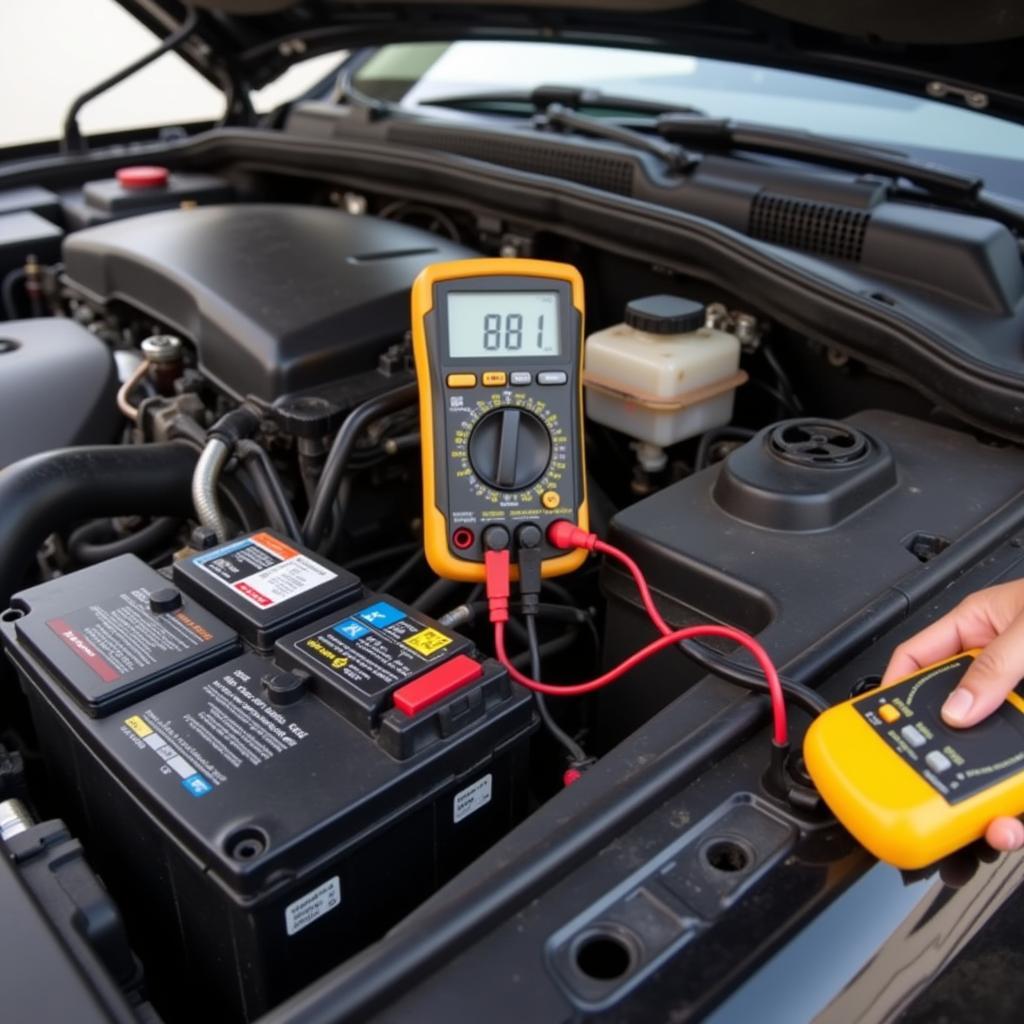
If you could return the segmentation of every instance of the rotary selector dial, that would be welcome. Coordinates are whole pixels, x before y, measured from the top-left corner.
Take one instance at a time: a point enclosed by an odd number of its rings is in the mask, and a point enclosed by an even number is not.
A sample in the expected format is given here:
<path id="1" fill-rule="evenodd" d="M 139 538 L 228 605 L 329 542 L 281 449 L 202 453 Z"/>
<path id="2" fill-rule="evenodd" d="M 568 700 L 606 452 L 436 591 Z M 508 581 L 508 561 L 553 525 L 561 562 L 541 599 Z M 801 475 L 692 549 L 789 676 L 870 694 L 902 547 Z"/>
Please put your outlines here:
<path id="1" fill-rule="evenodd" d="M 506 406 L 486 413 L 475 425 L 469 439 L 468 454 L 470 463 L 477 477 L 486 484 L 501 491 L 520 491 L 529 487 L 542 477 L 549 464 L 552 449 L 550 433 L 544 423 L 528 410 L 515 406 Z"/>
<path id="2" fill-rule="evenodd" d="M 567 483 L 570 440 L 558 413 L 544 398 L 510 390 L 495 393 L 463 406 L 459 395 L 452 400 L 461 402 L 451 408 L 449 459 L 455 464 L 452 476 L 452 515 L 474 508 L 470 521 L 475 522 L 478 501 L 500 509 L 543 512 L 556 506 L 544 503 L 545 494 L 558 499 Z"/>

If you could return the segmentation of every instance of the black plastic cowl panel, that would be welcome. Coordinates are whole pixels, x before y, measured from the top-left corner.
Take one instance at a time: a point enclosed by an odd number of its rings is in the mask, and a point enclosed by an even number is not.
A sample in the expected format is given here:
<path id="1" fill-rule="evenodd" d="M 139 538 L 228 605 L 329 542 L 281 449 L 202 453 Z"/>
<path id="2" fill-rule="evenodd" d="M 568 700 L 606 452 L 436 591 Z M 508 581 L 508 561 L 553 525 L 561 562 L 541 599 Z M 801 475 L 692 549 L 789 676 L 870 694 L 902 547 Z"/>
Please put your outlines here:
<path id="1" fill-rule="evenodd" d="M 64 246 L 65 269 L 72 282 L 101 303 L 120 299 L 192 339 L 197 346 L 200 370 L 235 397 L 253 395 L 266 400 L 373 368 L 381 351 L 409 327 L 408 290 L 418 272 L 427 264 L 475 256 L 471 250 L 415 228 L 371 217 L 359 217 L 328 209 L 279 204 L 240 204 L 158 212 L 84 230 L 71 235 Z"/>

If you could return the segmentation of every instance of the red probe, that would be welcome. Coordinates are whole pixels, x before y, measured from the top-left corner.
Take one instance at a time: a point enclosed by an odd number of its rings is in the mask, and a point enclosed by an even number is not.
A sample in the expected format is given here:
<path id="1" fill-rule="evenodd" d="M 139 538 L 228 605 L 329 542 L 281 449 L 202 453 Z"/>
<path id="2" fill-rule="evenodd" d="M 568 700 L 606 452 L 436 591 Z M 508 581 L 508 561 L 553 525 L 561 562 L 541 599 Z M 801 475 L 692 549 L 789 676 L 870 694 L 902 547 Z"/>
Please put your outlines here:
<path id="1" fill-rule="evenodd" d="M 628 569 L 635 582 L 647 614 L 662 636 L 639 650 L 605 673 L 589 681 L 571 685 L 558 686 L 531 679 L 512 665 L 505 650 L 504 625 L 508 618 L 509 574 L 509 551 L 485 552 L 486 587 L 491 620 L 494 625 L 496 655 L 513 679 L 526 688 L 552 696 L 576 696 L 592 692 L 609 684 L 651 656 L 684 640 L 711 637 L 728 639 L 742 646 L 753 655 L 766 679 L 769 689 L 774 724 L 773 741 L 777 747 L 788 747 L 788 725 L 783 690 L 775 667 L 763 647 L 749 634 L 729 626 L 703 625 L 672 630 L 657 611 L 642 571 L 627 554 L 567 521 L 559 520 L 550 527 L 547 535 L 550 543 L 560 549 L 581 548 L 602 553 L 617 560 Z"/>

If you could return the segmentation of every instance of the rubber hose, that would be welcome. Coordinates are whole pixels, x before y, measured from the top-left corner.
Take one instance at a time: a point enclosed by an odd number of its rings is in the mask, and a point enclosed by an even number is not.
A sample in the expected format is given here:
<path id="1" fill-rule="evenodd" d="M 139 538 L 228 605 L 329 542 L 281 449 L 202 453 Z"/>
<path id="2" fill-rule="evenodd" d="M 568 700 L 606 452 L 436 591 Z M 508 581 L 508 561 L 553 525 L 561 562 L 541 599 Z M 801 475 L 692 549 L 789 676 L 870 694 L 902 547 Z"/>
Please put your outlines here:
<path id="1" fill-rule="evenodd" d="M 26 279 L 26 270 L 22 267 L 16 267 L 5 275 L 2 282 L 2 300 L 4 314 L 8 320 L 17 320 L 20 316 L 16 293 L 16 287 Z"/>
<path id="2" fill-rule="evenodd" d="M 64 531 L 84 519 L 129 515 L 186 517 L 192 514 L 188 491 L 197 455 L 189 446 L 178 443 L 92 446 L 60 449 L 22 459 L 0 471 L 0 605 L 5 607 L 11 595 L 20 588 L 41 544 L 51 533 Z"/>
<path id="3" fill-rule="evenodd" d="M 334 439 L 303 526 L 304 540 L 309 547 L 318 548 L 322 539 L 329 515 L 357 439 L 365 427 L 374 420 L 416 401 L 418 391 L 416 383 L 410 383 L 371 399 L 355 408 L 343 422 Z"/>
<path id="4" fill-rule="evenodd" d="M 222 543 L 230 539 L 227 523 L 221 511 L 217 495 L 217 489 L 221 473 L 231 454 L 231 449 L 222 439 L 214 437 L 208 441 L 196 463 L 191 482 L 191 493 L 196 516 L 202 526 L 212 529 L 216 534 L 218 541 Z"/>
<path id="5" fill-rule="evenodd" d="M 122 536 L 116 536 L 109 520 L 95 520 L 75 530 L 68 539 L 68 549 L 77 563 L 83 565 L 93 564 L 128 553 L 139 554 L 172 540 L 181 521 L 173 517 L 162 517 L 154 520 L 133 533 Z"/>
<path id="6" fill-rule="evenodd" d="M 280 528 L 289 538 L 298 543 L 302 542 L 301 528 L 292 505 L 288 499 L 276 469 L 267 452 L 257 443 L 248 439 L 240 439 L 234 447 L 239 458 L 251 468 L 258 467 L 257 472 L 262 474 L 262 486 L 266 489 L 261 495 L 261 500 L 267 514 L 276 513 L 280 520 Z M 254 485 L 260 490 L 261 484 L 254 481 Z"/>

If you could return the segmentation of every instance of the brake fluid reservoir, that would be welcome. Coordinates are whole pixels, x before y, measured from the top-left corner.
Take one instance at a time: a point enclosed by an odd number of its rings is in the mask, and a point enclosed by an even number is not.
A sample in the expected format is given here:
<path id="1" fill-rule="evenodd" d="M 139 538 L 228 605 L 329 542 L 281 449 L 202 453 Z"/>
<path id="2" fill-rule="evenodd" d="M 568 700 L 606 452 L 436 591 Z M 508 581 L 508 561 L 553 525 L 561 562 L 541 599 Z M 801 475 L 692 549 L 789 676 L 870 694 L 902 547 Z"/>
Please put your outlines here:
<path id="1" fill-rule="evenodd" d="M 731 421 L 735 389 L 748 378 L 739 368 L 740 344 L 734 335 L 704 326 L 704 305 L 666 294 L 637 299 L 627 305 L 624 322 L 594 333 L 585 341 L 586 416 L 641 441 L 665 447 Z"/>

